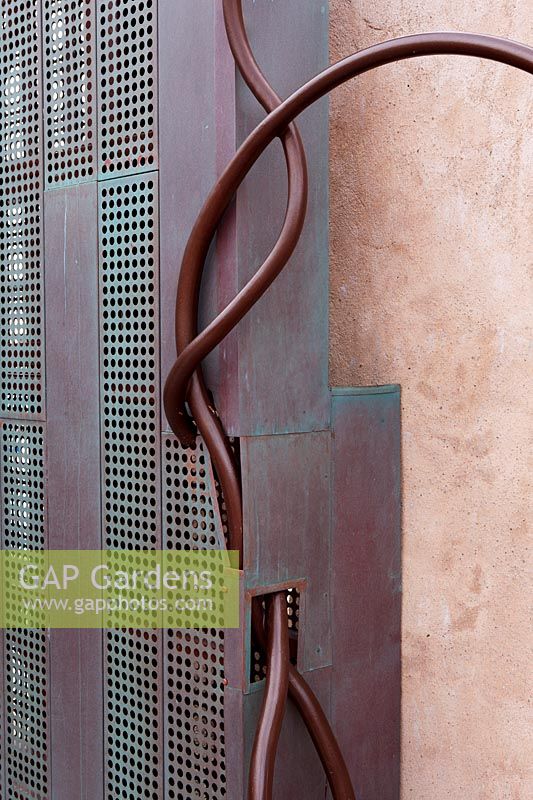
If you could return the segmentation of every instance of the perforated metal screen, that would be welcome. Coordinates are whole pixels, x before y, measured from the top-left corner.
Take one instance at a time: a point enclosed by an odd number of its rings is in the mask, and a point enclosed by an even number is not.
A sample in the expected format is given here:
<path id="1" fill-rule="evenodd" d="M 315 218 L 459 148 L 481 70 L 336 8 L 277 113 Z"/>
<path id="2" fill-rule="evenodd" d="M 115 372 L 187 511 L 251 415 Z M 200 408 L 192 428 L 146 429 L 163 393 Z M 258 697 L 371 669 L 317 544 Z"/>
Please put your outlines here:
<path id="1" fill-rule="evenodd" d="M 43 0 L 39 2 L 5 1 L 1 8 L 0 99 L 0 277 L 2 538 L 2 547 L 43 549 L 48 543 L 46 520 L 46 449 L 43 269 L 44 236 L 68 236 L 68 231 L 43 230 L 43 192 L 66 192 L 65 207 L 75 202 L 75 185 L 99 179 L 97 217 L 99 262 L 99 365 L 101 450 L 102 544 L 110 549 L 224 547 L 225 520 L 218 507 L 216 480 L 200 440 L 194 450 L 184 451 L 173 436 L 161 435 L 159 353 L 160 349 L 157 140 L 157 4 L 151 0 Z M 104 697 L 103 786 L 89 788 L 89 795 L 114 800 L 217 798 L 225 797 L 224 688 L 224 633 L 216 630 L 162 631 L 105 631 L 102 691 Z M 0 800 L 51 800 L 50 663 L 48 631 L 6 631 L 2 663 L 4 698 L 0 731 Z M 49 298 L 49 313 L 61 313 L 55 298 Z M 76 264 L 63 262 L 65 281 Z"/>
<path id="2" fill-rule="evenodd" d="M 165 739 L 166 789 L 168 800 L 217 800 L 226 797 L 225 735 L 224 724 L 224 630 L 205 629 L 201 630 L 169 630 L 165 632 L 165 683 L 167 701 L 165 707 L 166 735 Z M 216 485 L 209 458 L 199 438 L 194 449 L 184 450 L 174 436 L 165 436 L 163 440 L 163 493 L 164 545 L 166 549 L 222 549 L 225 545 L 223 524 L 216 496 Z"/>
<path id="3" fill-rule="evenodd" d="M 99 191 L 101 406 L 103 456 L 104 526 L 106 546 L 110 548 L 150 548 L 160 545 L 160 453 L 159 328 L 157 176 L 153 174 L 103 182 Z"/>
<path id="4" fill-rule="evenodd" d="M 161 546 L 160 505 L 159 332 L 157 176 L 153 174 L 102 182 L 99 189 L 101 422 L 103 452 L 102 479 L 105 546 L 114 549 L 149 549 Z M 162 634 L 158 631 L 106 631 L 105 703 L 106 713 L 106 798 L 140 797 L 157 800 L 163 796 Z"/>
<path id="5" fill-rule="evenodd" d="M 1 547 L 17 549 L 43 549 L 47 544 L 45 487 L 46 473 L 45 428 L 41 421 L 45 413 L 43 318 L 43 252 L 40 3 L 6 0 L 1 5 L 0 98 L 0 410 Z M 2 708 L 3 727 L 0 733 L 0 796 L 5 800 L 44 800 L 49 798 L 49 708 L 48 693 L 49 653 L 47 632 L 39 630 L 8 630 L 2 637 Z"/>
<path id="6" fill-rule="evenodd" d="M 94 176 L 96 167 L 96 91 L 96 40 L 94 20 L 95 11 L 94 0 L 83 0 L 74 3 L 67 0 L 43 0 L 45 125 L 46 139 L 46 182 L 48 186 L 61 185 L 89 180 Z"/>
<path id="7" fill-rule="evenodd" d="M 42 294 L 42 195 L 40 25 L 39 4 L 6 0 L 1 7 L 0 122 L 0 259 L 2 266 L 0 277 L 0 312 L 1 386 L 0 412 L 4 417 L 23 418 L 41 418 L 44 411 L 43 299 Z"/>
<path id="8" fill-rule="evenodd" d="M 154 0 L 112 0 L 98 4 L 99 69 L 100 74 L 99 119 L 100 134 L 99 143 L 100 177 L 116 176 L 134 171 L 153 170 L 157 165 L 157 4 Z"/>
<path id="9" fill-rule="evenodd" d="M 47 632 L 40 630 L 7 630 L 4 637 L 5 743 L 4 765 L 5 797 L 11 800 L 44 800 L 49 797 L 49 731 L 48 676 L 49 653 Z M 35 424 L 4 423 L 1 432 L 2 466 L 1 475 L 2 495 L 3 547 L 17 549 L 43 549 L 47 544 L 45 512 L 45 451 L 44 426 Z"/>

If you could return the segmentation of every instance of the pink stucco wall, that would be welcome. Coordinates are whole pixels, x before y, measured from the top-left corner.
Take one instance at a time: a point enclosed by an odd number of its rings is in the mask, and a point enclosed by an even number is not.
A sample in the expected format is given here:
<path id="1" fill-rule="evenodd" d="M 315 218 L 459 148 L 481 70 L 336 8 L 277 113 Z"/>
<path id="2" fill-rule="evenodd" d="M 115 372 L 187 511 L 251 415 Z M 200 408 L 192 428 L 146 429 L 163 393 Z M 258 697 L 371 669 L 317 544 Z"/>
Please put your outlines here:
<path id="1" fill-rule="evenodd" d="M 450 57 L 426 59 L 381 69 L 335 92 L 331 112 L 331 222 L 332 318 L 331 381 L 337 385 L 401 382 L 403 390 L 404 547 L 403 702 L 403 800 L 528 800 L 533 794 L 533 779 L 527 771 L 533 756 L 526 743 L 529 655 L 527 531 L 531 441 L 531 348 L 532 187 L 533 183 L 532 118 L 533 83 L 528 76 L 498 65 Z M 480 31 L 533 42 L 531 5 L 520 1 L 416 0 L 331 0 L 331 60 L 372 43 L 406 33 L 447 29 Z"/>

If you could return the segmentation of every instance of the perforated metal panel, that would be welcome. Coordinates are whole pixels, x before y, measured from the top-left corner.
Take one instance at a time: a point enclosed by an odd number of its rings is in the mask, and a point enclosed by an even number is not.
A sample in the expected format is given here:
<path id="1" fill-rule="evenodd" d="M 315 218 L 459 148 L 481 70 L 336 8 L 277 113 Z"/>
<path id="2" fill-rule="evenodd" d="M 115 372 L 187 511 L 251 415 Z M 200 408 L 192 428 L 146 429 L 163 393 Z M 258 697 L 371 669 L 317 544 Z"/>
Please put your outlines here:
<path id="1" fill-rule="evenodd" d="M 299 626 L 300 598 L 300 591 L 295 587 L 286 590 L 287 606 L 287 621 L 289 630 L 293 637 L 297 637 Z M 259 648 L 252 647 L 250 657 L 250 665 L 249 680 L 251 684 L 258 683 L 265 679 L 267 674 L 267 667 L 265 654 Z M 256 597 L 253 602 L 261 603 L 262 612 L 265 613 L 265 602 L 264 598 Z M 297 658 L 293 654 L 292 659 L 293 663 L 297 663 Z"/>
<path id="2" fill-rule="evenodd" d="M 183 449 L 174 435 L 165 435 L 163 441 L 164 501 L 164 541 L 166 549 L 223 549 L 225 545 L 223 526 L 216 494 L 216 485 L 209 456 L 200 437 L 194 448 Z"/>
<path id="3" fill-rule="evenodd" d="M 5 741 L 5 780 L 7 800 L 48 800 L 49 764 L 48 741 L 48 670 L 49 654 L 47 632 L 39 630 L 6 630 L 4 638 Z M 47 544 L 45 521 L 45 447 L 43 426 L 34 424 L 4 423 L 1 432 L 3 547 L 18 549 L 43 549 Z"/>
<path id="4" fill-rule="evenodd" d="M 287 591 L 287 603 L 288 625 L 290 630 L 297 632 L 299 628 L 300 598 L 300 594 L 297 588 L 292 588 Z"/>
<path id="5" fill-rule="evenodd" d="M 129 630 L 125 631 L 111 631 L 106 634 L 106 797 L 110 800 L 133 800 L 158 800 L 162 799 L 163 731 L 161 707 L 161 636 L 159 632 Z"/>
<path id="6" fill-rule="evenodd" d="M 104 514 L 105 543 L 107 547 L 128 549 L 156 547 L 160 545 L 160 486 L 159 335 L 157 202 L 157 175 L 152 174 L 101 183 L 99 193 L 100 262 L 100 333 Z"/>
<path id="7" fill-rule="evenodd" d="M 95 71 L 96 45 L 94 0 L 43 0 L 44 70 L 46 165 L 46 182 L 49 187 L 90 180 L 96 171 L 96 78 Z"/>
<path id="8" fill-rule="evenodd" d="M 166 671 L 167 689 L 166 718 L 167 722 L 166 739 L 166 766 L 167 778 L 166 797 L 170 800 L 219 800 L 226 797 L 225 735 L 224 724 L 224 630 L 169 630 L 166 639 Z"/>
<path id="9" fill-rule="evenodd" d="M 0 99 L 0 179 L 2 186 L 0 201 L 0 345 L 1 354 L 0 375 L 0 414 L 11 417 L 41 417 L 44 409 L 43 392 L 44 366 L 42 335 L 42 207 L 40 97 L 40 4 L 7 0 L 1 6 Z"/>
<path id="10" fill-rule="evenodd" d="M 4 785 L 5 746 L 5 739 L 4 735 L 5 721 L 4 703 L 2 699 L 0 703 L 0 800 L 5 800 Z M 4 673 L 5 659 L 5 642 L 4 631 L 0 629 L 0 686 L 2 690 L 2 697 L 5 693 Z"/>
<path id="11" fill-rule="evenodd" d="M 4 548 L 27 549 L 43 549 L 46 543 L 44 503 L 44 426 L 37 424 L 22 424 L 5 422 L 2 427 L 1 435 L 2 447 L 2 478 L 3 544 Z"/>
<path id="12" fill-rule="evenodd" d="M 158 347 L 159 341 L 157 202 L 157 176 L 151 174 L 102 183 L 99 190 L 100 274 L 100 349 L 103 468 L 103 495 L 105 546 L 112 549 L 148 549 L 160 547 L 160 443 Z M 157 800 L 162 797 L 163 771 L 162 676 L 162 632 L 130 631 L 106 631 L 105 703 L 106 707 L 105 787 L 108 800 L 142 798 Z"/>
<path id="13" fill-rule="evenodd" d="M 102 177 L 106 177 L 153 169 L 157 164 L 157 0 L 110 0 L 99 4 L 98 20 L 100 76 L 99 111 L 99 172 Z"/>
<path id="14" fill-rule="evenodd" d="M 166 696 L 165 715 L 166 727 L 165 746 L 166 778 L 165 798 L 169 800 L 219 800 L 226 797 L 225 735 L 224 730 L 224 630 L 174 630 L 165 630 L 165 666 Z M 216 486 L 209 457 L 200 438 L 193 449 L 184 450 L 174 436 L 165 436 L 163 442 L 164 498 L 164 546 L 168 549 L 220 549 L 224 547 L 223 525 L 216 498 Z"/>
<path id="15" fill-rule="evenodd" d="M 5 687 L 7 722 L 6 745 L 6 787 L 8 800 L 48 800 L 48 739 L 47 732 L 48 716 L 47 697 L 48 677 L 47 673 L 48 657 L 48 643 L 46 633 L 38 630 L 10 631 L 5 634 Z"/>

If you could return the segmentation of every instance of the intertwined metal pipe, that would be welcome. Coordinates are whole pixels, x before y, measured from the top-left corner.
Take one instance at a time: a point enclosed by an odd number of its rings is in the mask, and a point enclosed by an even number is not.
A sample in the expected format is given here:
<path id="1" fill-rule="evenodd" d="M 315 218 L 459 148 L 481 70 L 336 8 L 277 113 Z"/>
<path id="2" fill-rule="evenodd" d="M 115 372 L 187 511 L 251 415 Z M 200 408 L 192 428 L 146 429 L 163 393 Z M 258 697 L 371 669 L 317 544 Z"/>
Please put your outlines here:
<path id="1" fill-rule="evenodd" d="M 292 122 L 306 108 L 345 81 L 379 66 L 418 56 L 448 54 L 489 58 L 533 74 L 533 49 L 525 45 L 494 37 L 462 33 L 432 33 L 404 37 L 367 48 L 329 67 L 281 102 L 257 66 L 246 35 L 240 0 L 224 0 L 224 12 L 228 37 L 235 59 L 248 85 L 269 114 L 246 139 L 220 177 L 203 206 L 193 228 L 183 256 L 176 299 L 176 342 L 178 357 L 165 383 L 164 404 L 169 424 L 184 446 L 193 446 L 198 428 L 209 451 L 222 488 L 228 516 L 229 546 L 243 553 L 242 494 L 234 455 L 217 413 L 210 400 L 201 371 L 201 362 L 240 321 L 264 293 L 289 260 L 297 243 L 304 224 L 307 194 L 307 170 L 301 138 Z M 209 247 L 225 211 L 242 181 L 270 142 L 278 136 L 282 139 L 288 171 L 288 199 L 282 231 L 270 254 L 252 278 L 204 330 L 198 333 L 198 311 L 201 279 Z M 287 671 L 289 694 L 299 710 L 322 761 L 334 800 L 356 800 L 346 765 L 325 714 L 303 677 L 289 661 L 286 639 L 280 632 L 287 623 L 283 597 L 270 601 L 269 630 L 264 633 L 262 619 L 254 618 L 255 636 L 267 651 L 269 676 L 254 746 L 249 785 L 249 800 L 270 800 L 275 756 L 287 690 L 284 676 Z"/>

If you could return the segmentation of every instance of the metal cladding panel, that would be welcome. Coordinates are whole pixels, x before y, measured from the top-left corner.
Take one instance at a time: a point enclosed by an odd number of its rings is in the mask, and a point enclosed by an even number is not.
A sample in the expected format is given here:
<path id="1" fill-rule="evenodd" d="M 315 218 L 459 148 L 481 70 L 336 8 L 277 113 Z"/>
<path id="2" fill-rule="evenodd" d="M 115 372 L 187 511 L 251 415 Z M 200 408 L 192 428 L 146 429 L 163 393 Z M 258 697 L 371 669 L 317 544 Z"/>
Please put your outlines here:
<path id="1" fill-rule="evenodd" d="M 156 169 L 158 164 L 157 151 L 158 136 L 157 117 L 157 0 L 111 0 L 98 3 L 99 91 L 98 98 L 99 178 L 106 178 Z"/>
<path id="2" fill-rule="evenodd" d="M 0 714 L 0 800 L 6 800 L 4 768 L 5 762 L 5 729 L 6 721 L 5 717 L 4 700 L 5 687 L 4 678 L 5 646 L 5 641 L 4 630 L 0 630 L 0 685 L 1 689 Z M 4 546 L 1 543 L 1 526 L 0 529 L 0 546 Z M 0 503 L 1 501 L 1 490 L 0 492 Z M 3 592 L 2 586 L 0 592 Z"/>
<path id="3" fill-rule="evenodd" d="M 93 183 L 45 191 L 45 283 L 47 302 L 46 327 L 48 470 L 48 519 L 50 547 L 54 549 L 101 549 L 98 312 L 97 186 Z M 101 800 L 103 793 L 102 631 L 93 630 L 51 630 L 50 635 L 50 719 L 53 768 L 51 779 L 51 796 L 56 800 Z"/>
<path id="4" fill-rule="evenodd" d="M 0 258 L 2 265 L 0 276 L 0 416 L 14 418 L 44 418 L 44 386 L 42 252 L 42 173 L 40 3 L 29 3 L 16 0 L 5 0 L 0 11 L 2 22 L 0 38 L 0 178 L 2 185 L 0 200 Z"/>
<path id="5" fill-rule="evenodd" d="M 213 0 L 200 3 L 196 0 L 159 0 L 159 91 L 161 286 L 161 360 L 162 378 L 166 378 L 175 359 L 174 315 L 177 284 L 182 255 L 193 223 L 217 176 L 217 151 L 219 134 L 228 126 L 227 107 L 217 107 L 216 92 L 220 76 L 214 50 L 217 8 Z M 213 264 L 208 271 L 206 293 L 218 303 Z M 224 116 L 224 128 L 217 128 L 217 116 Z M 209 385 L 213 387 L 213 376 L 209 375 Z M 232 78 L 234 82 L 234 67 L 232 62 Z"/>
<path id="6" fill-rule="evenodd" d="M 4 778 L 6 800 L 48 800 L 50 788 L 49 707 L 49 641 L 47 632 L 42 630 L 9 629 L 4 633 L 4 677 L 3 694 L 5 706 Z M 4 549 L 45 549 L 48 545 L 46 529 L 46 469 L 45 426 L 35 423 L 3 422 L 1 429 L 2 543 Z"/>
<path id="7" fill-rule="evenodd" d="M 101 544 L 100 502 L 99 381 L 97 189 L 95 183 L 45 192 L 45 283 L 47 302 L 46 328 L 48 465 L 49 476 L 48 495 L 48 515 L 52 549 L 99 549 Z"/>
<path id="8" fill-rule="evenodd" d="M 330 528 L 329 467 L 330 431 L 278 436 L 244 437 L 241 441 L 244 507 L 244 567 L 246 588 L 265 587 L 292 581 L 305 581 L 301 609 L 298 662 L 301 670 L 315 669 L 331 664 L 330 565 Z"/>
<path id="9" fill-rule="evenodd" d="M 160 416 L 158 199 L 157 174 L 152 173 L 99 183 L 100 372 L 103 478 L 104 541 L 107 548 L 148 549 L 160 547 Z"/>
<path id="10" fill-rule="evenodd" d="M 329 421 L 328 358 L 328 270 L 327 249 L 328 105 L 325 99 L 303 115 L 301 121 L 312 180 L 308 219 L 302 240 L 291 263 L 259 303 L 207 361 L 206 376 L 229 434 L 237 436 L 326 429 Z M 216 178 L 235 152 L 235 146 L 265 114 L 235 74 L 235 67 L 224 31 L 221 3 L 163 0 L 160 4 L 160 120 L 162 275 L 162 320 L 165 331 L 173 332 L 175 292 L 181 258 L 193 223 Z M 230 301 L 268 253 L 278 235 L 285 207 L 286 172 L 280 147 L 271 147 L 239 190 L 236 204 L 228 208 L 205 271 L 200 327 Z M 326 3 L 302 10 L 301 6 L 285 0 L 279 4 L 245 2 L 246 19 L 253 47 L 272 84 L 283 95 L 328 64 Z M 166 376 L 176 356 L 172 333 L 163 340 L 162 369 Z M 303 43 L 295 50 L 294 40 Z"/>
<path id="11" fill-rule="evenodd" d="M 52 765 L 50 783 L 51 789 L 49 797 L 55 800 L 103 800 L 103 763 L 104 759 L 103 742 L 103 701 L 102 692 L 103 636 L 101 630 L 51 630 L 49 647 L 50 653 L 50 718 Z"/>
<path id="12" fill-rule="evenodd" d="M 238 382 L 234 381 L 231 367 L 223 372 L 221 394 L 228 397 L 224 418 L 232 435 L 250 435 L 318 430 L 327 429 L 329 422 L 328 351 L 328 103 L 327 99 L 316 104 L 298 119 L 307 155 L 310 183 L 307 220 L 300 242 L 288 265 L 263 297 L 238 326 Z M 269 81 L 282 98 L 328 65 L 328 20 L 326 3 L 297 3 L 287 0 L 274 3 L 246 0 L 243 5 L 252 50 Z M 235 261 L 239 289 L 252 276 L 270 251 L 280 231 L 286 206 L 287 177 L 281 145 L 277 141 L 265 153 L 242 184 L 237 196 L 237 241 Z M 236 115 L 238 144 L 265 115 L 243 81 L 237 78 Z"/>
<path id="13" fill-rule="evenodd" d="M 102 441 L 102 475 L 104 548 L 126 550 L 161 548 L 160 438 L 158 200 L 157 174 L 149 173 L 101 183 L 99 189 L 100 374 Z M 162 631 L 117 630 L 106 632 L 104 637 L 105 777 L 105 797 L 109 800 L 133 797 L 161 800 L 163 796 Z"/>
<path id="14" fill-rule="evenodd" d="M 162 679 L 162 638 L 159 631 L 131 630 L 106 631 L 105 646 L 106 680 L 105 691 L 106 748 L 105 753 L 105 797 L 109 800 L 140 798 L 144 800 L 163 800 L 163 778 L 162 703 L 161 693 Z"/>
<path id="15" fill-rule="evenodd" d="M 43 25 L 44 125 L 46 172 L 46 184 L 49 188 L 93 179 L 96 168 L 96 103 L 97 99 L 96 72 L 96 49 L 95 0 L 42 0 Z"/>
<path id="16" fill-rule="evenodd" d="M 225 631 L 220 629 L 187 630 L 171 628 L 164 633 L 165 653 L 165 800 L 221 800 L 226 797 L 226 767 L 224 708 L 224 671 Z M 209 457 L 199 437 L 195 448 L 183 449 L 174 436 L 164 436 L 163 441 L 163 478 L 164 514 L 163 543 L 164 549 L 222 549 L 225 545 L 223 524 L 216 501 L 216 485 Z"/>
<path id="17" fill-rule="evenodd" d="M 332 401 L 332 500 L 333 504 L 332 559 L 333 668 L 332 721 L 342 749 L 347 758 L 357 797 L 363 800 L 398 800 L 400 769 L 401 629 L 401 553 L 400 394 L 397 386 L 335 392 Z"/>

